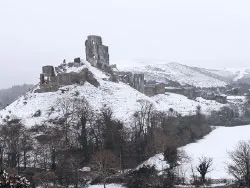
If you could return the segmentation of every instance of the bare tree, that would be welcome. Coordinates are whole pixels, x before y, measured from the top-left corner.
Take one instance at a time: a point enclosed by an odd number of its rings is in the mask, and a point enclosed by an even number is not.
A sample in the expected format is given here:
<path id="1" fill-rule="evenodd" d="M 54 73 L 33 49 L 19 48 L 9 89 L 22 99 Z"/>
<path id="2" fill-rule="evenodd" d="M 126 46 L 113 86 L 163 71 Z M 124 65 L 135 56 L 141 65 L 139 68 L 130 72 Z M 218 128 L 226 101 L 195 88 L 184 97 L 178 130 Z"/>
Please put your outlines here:
<path id="1" fill-rule="evenodd" d="M 229 155 L 231 161 L 232 162 L 228 164 L 228 172 L 236 178 L 238 182 L 245 185 L 248 188 L 250 187 L 250 142 L 245 142 L 241 141 L 237 146 L 234 151 L 230 152 Z"/>
<path id="2" fill-rule="evenodd" d="M 169 146 L 170 147 L 166 147 L 164 151 L 164 159 L 169 165 L 169 167 L 165 169 L 165 181 L 164 183 L 166 187 L 174 187 L 174 185 L 177 179 L 177 174 L 180 175 L 181 170 L 180 166 L 182 165 L 180 164 L 186 163 L 189 159 L 189 158 L 185 152 L 184 150 L 177 149 L 177 147 Z M 183 175 L 182 173 L 183 179 L 185 175 L 183 169 L 182 170 Z M 181 180 L 183 181 L 185 180 Z"/>
<path id="3" fill-rule="evenodd" d="M 4 148 L 3 148 L 7 155 L 8 160 L 7 158 L 8 164 L 6 165 L 13 168 L 18 167 L 18 170 L 20 166 L 20 162 L 21 146 L 20 148 L 21 139 L 25 131 L 25 129 L 24 125 L 21 124 L 20 119 L 14 119 L 6 123 L 5 125 L 2 125 L 0 132 L 2 143 L 3 141 Z"/>
<path id="4" fill-rule="evenodd" d="M 76 99 L 75 102 L 76 103 L 75 108 L 77 119 L 77 129 L 80 130 L 78 134 L 78 140 L 80 144 L 81 148 L 84 153 L 85 158 L 87 159 L 89 158 L 88 141 L 87 129 L 87 125 L 89 125 L 92 123 L 94 116 L 93 110 L 92 109 L 88 102 L 85 98 L 80 98 L 82 99 Z"/>
<path id="5" fill-rule="evenodd" d="M 150 139 L 151 141 L 155 140 L 153 138 L 153 132 L 151 127 L 152 117 L 153 119 L 154 106 L 150 101 L 141 99 L 137 101 L 138 103 L 139 110 L 134 113 L 134 124 L 135 122 L 134 131 L 134 136 L 136 148 L 137 161 L 140 162 L 146 159 L 146 152 L 147 144 L 146 146 L 147 139 Z M 146 133 L 150 132 L 149 135 Z"/>
<path id="6" fill-rule="evenodd" d="M 75 98 L 71 99 L 72 98 L 60 98 L 62 99 L 58 99 L 57 104 L 59 108 L 62 113 L 63 117 L 61 123 L 62 127 L 64 132 L 65 142 L 67 145 L 70 143 L 69 140 L 69 134 L 70 128 L 75 117 L 76 105 L 78 103 L 74 102 L 77 100 Z"/>
<path id="7" fill-rule="evenodd" d="M 154 111 L 154 106 L 150 101 L 144 100 L 141 99 L 141 100 L 136 101 L 138 102 L 139 110 L 135 112 L 134 116 L 135 118 L 136 128 L 140 134 L 145 133 L 146 128 L 150 126 L 152 115 Z"/>
<path id="8" fill-rule="evenodd" d="M 28 162 L 30 157 L 28 153 L 33 150 L 33 142 L 31 136 L 26 132 L 25 131 L 21 137 L 20 142 L 20 149 L 22 153 L 23 166 L 25 170 L 27 166 L 27 164 Z"/>
<path id="9" fill-rule="evenodd" d="M 201 177 L 201 182 L 204 183 L 206 182 L 206 177 L 205 177 L 207 173 L 211 172 L 212 169 L 211 168 L 213 163 L 213 159 L 211 158 L 206 157 L 202 156 L 204 157 L 199 158 L 199 163 L 197 167 L 196 168 L 199 173 L 200 173 Z"/>
<path id="10" fill-rule="evenodd" d="M 109 150 L 103 150 L 99 152 L 96 152 L 93 157 L 94 162 L 96 163 L 99 168 L 99 172 L 100 172 L 103 179 L 104 187 L 105 188 L 106 188 L 106 178 L 108 177 L 110 169 L 115 167 L 116 166 L 116 162 L 117 160 L 115 155 Z"/>

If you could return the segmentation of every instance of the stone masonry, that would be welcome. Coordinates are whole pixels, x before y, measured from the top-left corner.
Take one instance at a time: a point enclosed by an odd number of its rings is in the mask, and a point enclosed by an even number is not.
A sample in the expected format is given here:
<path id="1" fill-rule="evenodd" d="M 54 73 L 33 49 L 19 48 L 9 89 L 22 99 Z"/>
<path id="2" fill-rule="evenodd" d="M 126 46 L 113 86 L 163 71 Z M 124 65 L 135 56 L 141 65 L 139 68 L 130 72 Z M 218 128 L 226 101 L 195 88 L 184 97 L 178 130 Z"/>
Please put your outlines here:
<path id="1" fill-rule="evenodd" d="M 103 70 L 107 68 L 104 68 L 109 65 L 109 52 L 108 47 L 102 44 L 102 39 L 100 36 L 90 35 L 87 39 L 85 43 L 86 60 L 91 63 L 91 65 Z"/>
<path id="2" fill-rule="evenodd" d="M 53 92 L 57 91 L 60 87 L 68 85 L 76 84 L 83 85 L 86 81 L 98 88 L 99 82 L 95 79 L 93 74 L 86 68 L 85 68 L 81 71 L 79 73 L 73 72 L 68 73 L 62 71 L 65 70 L 64 66 L 70 67 L 73 66 L 78 67 L 77 62 L 81 63 L 78 58 L 73 64 L 71 63 L 66 64 L 66 63 L 60 66 L 62 70 L 61 69 L 57 67 L 57 76 L 56 74 L 53 66 L 46 66 L 42 67 L 42 74 L 40 74 L 40 88 L 35 91 L 35 92 L 39 93 L 48 92 Z"/>
<path id="3" fill-rule="evenodd" d="M 134 74 L 131 72 L 119 72 L 119 80 L 123 82 L 128 84 L 135 89 L 143 93 L 144 93 L 144 74 Z"/>

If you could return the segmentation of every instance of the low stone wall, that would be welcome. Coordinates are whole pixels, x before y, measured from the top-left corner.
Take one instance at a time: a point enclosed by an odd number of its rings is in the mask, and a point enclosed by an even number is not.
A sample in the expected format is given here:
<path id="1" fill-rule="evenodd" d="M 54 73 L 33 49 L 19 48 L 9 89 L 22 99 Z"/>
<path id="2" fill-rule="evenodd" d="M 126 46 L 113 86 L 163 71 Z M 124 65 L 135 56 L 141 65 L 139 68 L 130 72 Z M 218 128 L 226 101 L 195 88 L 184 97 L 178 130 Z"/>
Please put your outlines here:
<path id="1" fill-rule="evenodd" d="M 54 92 L 58 90 L 59 88 L 60 87 L 68 85 L 76 84 L 83 85 L 86 81 L 95 86 L 96 87 L 98 87 L 100 85 L 98 81 L 95 78 L 92 72 L 91 72 L 86 68 L 80 72 L 78 73 L 74 72 L 68 73 L 61 72 L 56 75 L 52 77 L 47 77 L 49 78 L 45 79 L 42 73 L 40 76 L 40 88 L 35 91 L 35 92 L 39 93 L 50 92 Z"/>

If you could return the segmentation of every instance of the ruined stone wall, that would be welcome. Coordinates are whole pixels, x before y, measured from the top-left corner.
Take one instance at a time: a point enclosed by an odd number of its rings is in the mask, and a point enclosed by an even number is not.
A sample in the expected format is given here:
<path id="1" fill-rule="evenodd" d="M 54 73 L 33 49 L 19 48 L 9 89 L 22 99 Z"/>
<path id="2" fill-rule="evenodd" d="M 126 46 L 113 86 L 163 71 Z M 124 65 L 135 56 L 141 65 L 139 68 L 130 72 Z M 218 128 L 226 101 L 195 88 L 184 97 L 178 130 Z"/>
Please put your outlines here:
<path id="1" fill-rule="evenodd" d="M 101 45 L 97 47 L 99 48 L 98 49 L 99 61 L 102 65 L 104 64 L 109 65 L 109 51 L 107 46 Z"/>
<path id="2" fill-rule="evenodd" d="M 144 91 L 145 95 L 150 96 L 150 97 L 158 94 L 164 94 L 165 92 L 165 84 L 161 83 L 157 83 L 153 84 L 146 84 L 144 88 Z"/>
<path id="3" fill-rule="evenodd" d="M 196 91 L 194 87 L 165 87 L 165 91 L 167 92 L 174 93 L 186 96 L 187 97 L 190 99 L 193 99 L 197 97 L 200 97 L 201 93 L 197 91 Z"/>
<path id="4" fill-rule="evenodd" d="M 133 76 L 132 72 L 121 72 L 117 73 L 119 74 L 119 80 L 125 83 L 130 84 L 128 83 L 132 82 L 132 74 Z"/>
<path id="5" fill-rule="evenodd" d="M 225 96 L 216 96 L 215 99 L 215 101 L 219 103 L 226 104 L 227 102 L 227 97 Z"/>
<path id="6" fill-rule="evenodd" d="M 72 75 L 69 73 L 59 73 L 57 76 L 57 83 L 62 86 L 64 85 L 68 85 L 72 84 Z"/>
<path id="7" fill-rule="evenodd" d="M 189 99 L 193 99 L 197 97 L 196 94 L 195 89 L 193 88 L 184 88 L 184 95 L 188 97 Z"/>
<path id="8" fill-rule="evenodd" d="M 130 83 L 132 87 L 141 92 L 142 93 L 144 93 L 144 74 L 134 74 L 132 78 L 132 83 Z"/>
<path id="9" fill-rule="evenodd" d="M 155 95 L 155 87 L 152 85 L 147 85 L 144 87 L 144 91 L 145 95 L 149 96 L 150 97 Z"/>
<path id="10" fill-rule="evenodd" d="M 34 91 L 37 93 L 52 92 L 56 92 L 59 88 L 58 84 L 56 82 L 52 82 L 48 84 L 45 84 L 47 83 L 40 85 L 40 88 Z"/>
<path id="11" fill-rule="evenodd" d="M 134 74 L 131 72 L 119 72 L 118 74 L 119 80 L 123 82 L 128 84 L 135 89 L 143 93 L 144 93 L 144 87 L 145 83 L 144 78 L 144 74 Z"/>
<path id="12" fill-rule="evenodd" d="M 157 83 L 155 86 L 155 92 L 156 96 L 158 94 L 164 94 L 165 92 L 165 86 L 167 86 L 163 83 Z"/>
<path id="13" fill-rule="evenodd" d="M 99 83 L 92 73 L 86 68 L 82 70 L 82 71 L 78 73 L 74 72 L 66 73 L 67 72 L 62 72 L 66 66 L 70 67 L 71 63 L 65 64 L 67 63 L 64 63 L 61 68 L 57 67 L 57 75 L 55 74 L 53 66 L 44 66 L 42 69 L 43 74 L 40 74 L 40 88 L 35 91 L 35 92 L 39 93 L 48 92 L 53 92 L 57 91 L 60 87 L 68 85 L 76 84 L 80 84 L 81 85 L 85 83 L 87 81 L 91 84 L 97 87 L 100 85 Z M 73 64 L 77 64 L 73 66 L 77 66 L 79 65 L 79 61 L 78 59 Z"/>
<path id="14" fill-rule="evenodd" d="M 45 77 L 51 77 L 55 76 L 54 67 L 52 66 L 43 66 L 42 69 L 42 73 L 43 73 Z"/>
<path id="15" fill-rule="evenodd" d="M 77 73 L 73 72 L 71 73 L 59 73 L 57 76 L 57 82 L 59 86 L 67 85 L 76 84 L 84 84 L 84 83 L 86 80 L 86 73 L 84 72 L 80 74 L 81 73 Z"/>

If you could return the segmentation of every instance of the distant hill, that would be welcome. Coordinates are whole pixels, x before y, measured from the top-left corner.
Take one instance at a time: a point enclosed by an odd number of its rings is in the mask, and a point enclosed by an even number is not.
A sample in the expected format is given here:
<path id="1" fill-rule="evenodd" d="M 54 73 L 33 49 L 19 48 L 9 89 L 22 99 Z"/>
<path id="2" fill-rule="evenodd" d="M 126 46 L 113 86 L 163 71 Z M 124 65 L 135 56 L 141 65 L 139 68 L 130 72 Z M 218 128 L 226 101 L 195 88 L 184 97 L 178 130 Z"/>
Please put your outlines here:
<path id="1" fill-rule="evenodd" d="M 179 83 L 181 85 L 189 85 L 199 87 L 211 88 L 212 87 L 223 87 L 229 84 L 234 83 L 241 83 L 250 84 L 250 67 L 240 68 L 227 68 L 222 70 L 210 69 L 189 66 L 178 63 L 173 62 L 169 63 L 162 61 L 157 61 L 151 60 L 153 61 L 136 61 L 132 63 L 128 62 L 124 63 L 126 64 L 134 65 L 134 67 L 125 67 L 120 70 L 127 71 L 131 71 L 137 73 L 144 73 L 146 80 L 154 80 L 165 83 L 165 82 L 172 81 Z"/>
<path id="2" fill-rule="evenodd" d="M 193 67 L 184 65 L 177 63 L 171 62 L 173 63 L 159 62 L 152 62 L 148 65 L 122 69 L 125 71 L 130 71 L 140 73 L 144 73 L 146 81 L 147 80 L 153 80 L 164 83 L 169 81 L 173 81 L 178 83 L 181 85 L 189 85 L 199 87 L 205 87 L 209 88 L 214 87 L 224 87 L 228 84 L 228 80 L 218 75 L 213 73 L 208 70 L 201 68 Z"/>
<path id="3" fill-rule="evenodd" d="M 17 85 L 7 89 L 4 89 L 0 90 L 0 108 L 2 108 L 8 105 L 13 102 L 22 95 L 24 94 L 32 88 L 33 88 L 33 85 L 25 84 L 23 85 Z"/>

